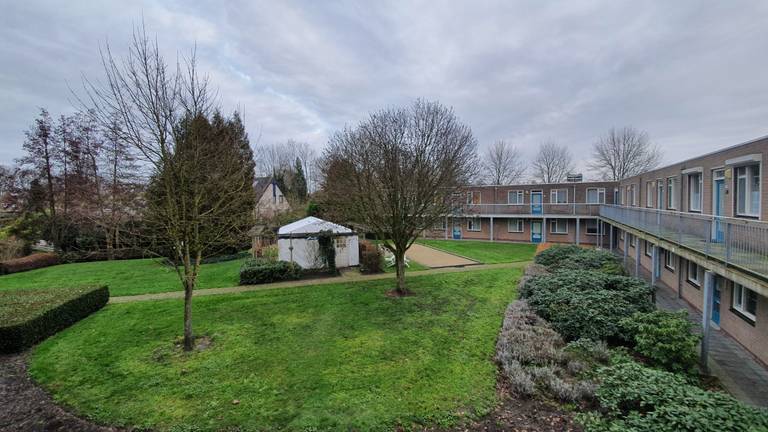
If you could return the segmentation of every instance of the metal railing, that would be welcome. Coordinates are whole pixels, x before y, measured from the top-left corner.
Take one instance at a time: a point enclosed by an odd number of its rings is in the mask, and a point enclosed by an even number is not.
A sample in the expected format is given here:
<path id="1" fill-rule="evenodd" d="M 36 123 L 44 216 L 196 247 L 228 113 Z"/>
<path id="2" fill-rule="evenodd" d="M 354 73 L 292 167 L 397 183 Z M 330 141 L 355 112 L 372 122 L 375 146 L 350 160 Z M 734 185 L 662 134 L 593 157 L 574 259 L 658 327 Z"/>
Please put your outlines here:
<path id="1" fill-rule="evenodd" d="M 457 212 L 463 215 L 491 215 L 506 216 L 525 215 L 544 216 L 553 215 L 598 216 L 599 212 L 600 204 L 572 203 L 553 204 L 549 203 L 535 204 L 468 204 L 460 207 Z"/>
<path id="2" fill-rule="evenodd" d="M 648 233 L 660 238 L 680 245 L 709 257 L 716 258 L 729 265 L 743 268 L 768 279 L 768 223 L 764 222 L 709 215 L 695 214 L 662 210 L 610 205 L 602 205 L 599 212 L 602 217 Z"/>

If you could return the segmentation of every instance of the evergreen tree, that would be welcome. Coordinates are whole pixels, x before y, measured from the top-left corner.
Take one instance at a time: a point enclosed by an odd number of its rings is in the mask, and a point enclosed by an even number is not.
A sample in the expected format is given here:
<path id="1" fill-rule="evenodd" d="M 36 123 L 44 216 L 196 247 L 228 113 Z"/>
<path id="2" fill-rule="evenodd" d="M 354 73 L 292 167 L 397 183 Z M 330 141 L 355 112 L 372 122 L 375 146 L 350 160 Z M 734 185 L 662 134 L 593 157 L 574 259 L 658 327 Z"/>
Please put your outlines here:
<path id="1" fill-rule="evenodd" d="M 300 159 L 297 157 L 295 161 L 295 172 L 292 179 L 292 192 L 297 200 L 300 202 L 305 202 L 307 195 L 307 182 L 304 173 L 303 167 Z"/>

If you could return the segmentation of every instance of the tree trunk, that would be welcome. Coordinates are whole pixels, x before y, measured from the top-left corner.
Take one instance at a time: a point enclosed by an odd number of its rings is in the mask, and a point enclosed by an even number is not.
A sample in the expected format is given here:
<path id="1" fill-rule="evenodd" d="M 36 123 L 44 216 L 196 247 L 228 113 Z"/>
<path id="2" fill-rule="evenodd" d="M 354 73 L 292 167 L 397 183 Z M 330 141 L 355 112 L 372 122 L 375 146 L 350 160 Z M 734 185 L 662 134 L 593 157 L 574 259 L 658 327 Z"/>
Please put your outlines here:
<path id="1" fill-rule="evenodd" d="M 192 295 L 195 283 L 193 275 L 186 274 L 184 281 L 184 289 L 185 293 L 184 298 L 184 351 L 192 351 L 194 344 L 194 337 L 192 329 Z"/>
<path id="2" fill-rule="evenodd" d="M 405 262 L 404 264 L 405 255 L 404 251 L 401 251 L 399 250 L 395 253 L 397 278 L 397 288 L 396 290 L 399 295 L 406 295 L 407 291 L 405 281 Z"/>

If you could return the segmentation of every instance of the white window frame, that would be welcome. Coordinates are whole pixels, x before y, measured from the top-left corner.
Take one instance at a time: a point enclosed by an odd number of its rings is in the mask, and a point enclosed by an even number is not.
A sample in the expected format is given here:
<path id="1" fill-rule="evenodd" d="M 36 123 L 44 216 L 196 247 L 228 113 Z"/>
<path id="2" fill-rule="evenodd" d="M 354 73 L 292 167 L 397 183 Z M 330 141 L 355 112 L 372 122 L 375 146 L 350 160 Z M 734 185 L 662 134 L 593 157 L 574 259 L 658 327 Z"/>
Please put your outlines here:
<path id="1" fill-rule="evenodd" d="M 482 194 L 478 191 L 467 191 L 467 205 L 478 205 L 482 203 Z M 477 194 L 478 198 L 479 198 L 477 202 L 475 204 L 474 199 L 475 194 Z"/>
<path id="2" fill-rule="evenodd" d="M 658 179 L 656 180 L 657 184 L 656 191 L 657 196 L 656 197 L 657 209 L 661 210 L 662 209 L 664 208 L 664 190 L 665 188 L 664 179 Z"/>
<path id="3" fill-rule="evenodd" d="M 733 283 L 732 308 L 740 314 L 752 321 L 753 323 L 756 321 L 757 299 L 755 301 L 755 309 L 754 313 L 747 310 L 747 296 L 751 293 L 756 296 L 758 296 L 758 294 L 752 290 L 738 283 Z"/>
<path id="4" fill-rule="evenodd" d="M 664 265 L 668 270 L 673 271 L 675 270 L 675 266 L 674 259 L 675 255 L 668 250 L 664 250 Z"/>
<path id="5" fill-rule="evenodd" d="M 447 228 L 447 222 L 446 218 L 440 218 L 438 222 L 433 227 L 434 231 L 435 230 L 445 231 Z"/>
<path id="6" fill-rule="evenodd" d="M 334 240 L 336 250 L 337 249 L 342 249 L 346 248 L 347 244 L 346 240 L 346 236 L 336 236 Z"/>
<path id="7" fill-rule="evenodd" d="M 739 166 L 734 168 L 735 204 L 735 214 L 738 216 L 743 216 L 756 218 L 760 218 L 761 202 L 762 170 L 761 164 L 751 164 Z M 755 167 L 758 171 L 758 181 L 757 185 L 758 189 L 757 199 L 756 212 L 751 212 L 752 202 L 752 193 L 753 193 L 751 180 L 754 174 L 752 173 Z M 739 210 L 740 201 L 739 196 L 741 192 L 739 186 L 739 181 L 742 177 L 745 183 L 746 189 L 744 193 L 745 202 L 744 203 L 744 211 Z M 743 169 L 743 175 L 739 172 Z"/>
<path id="8" fill-rule="evenodd" d="M 474 216 L 476 217 L 471 217 L 467 218 L 467 231 L 475 232 L 479 232 L 482 231 L 482 221 L 480 217 Z M 475 221 L 477 224 L 476 228 L 475 226 Z"/>
<path id="9" fill-rule="evenodd" d="M 689 260 L 687 263 L 687 267 L 686 276 L 687 281 L 696 286 L 699 287 L 701 286 L 702 272 L 700 266 L 693 261 Z M 694 273 L 694 277 L 692 277 L 692 266 L 694 270 L 695 269 Z"/>
<path id="10" fill-rule="evenodd" d="M 568 189 L 562 188 L 560 189 L 551 189 L 550 192 L 550 204 L 567 204 L 568 202 Z M 565 200 L 561 202 L 557 198 L 560 193 L 560 192 L 564 192 Z"/>
<path id="11" fill-rule="evenodd" d="M 701 172 L 694 173 L 688 174 L 688 211 L 690 212 L 701 213 L 703 205 L 703 173 Z M 695 182 L 698 187 L 698 202 L 695 202 L 693 198 L 694 196 L 692 186 Z M 693 180 L 698 178 L 698 181 Z"/>
<path id="12" fill-rule="evenodd" d="M 586 189 L 586 204 L 605 204 L 606 189 L 604 188 L 591 187 Z M 589 195 L 590 197 L 590 191 L 594 191 L 597 197 L 597 201 L 591 201 Z"/>
<path id="13" fill-rule="evenodd" d="M 637 245 L 637 236 L 636 236 L 632 234 L 628 234 L 629 236 L 630 243 L 630 247 L 635 248 Z"/>
<path id="14" fill-rule="evenodd" d="M 602 224 L 600 224 L 598 220 L 594 219 L 586 219 L 585 229 L 586 233 L 586 235 L 593 236 L 604 234 L 600 232 L 603 227 Z M 594 223 L 595 224 L 593 232 L 590 232 L 590 222 Z"/>
<path id="15" fill-rule="evenodd" d="M 654 186 L 653 181 L 650 181 L 646 182 L 646 207 L 651 208 L 653 207 L 653 194 Z"/>
<path id="16" fill-rule="evenodd" d="M 550 221 L 550 233 L 553 234 L 568 234 L 569 230 L 569 226 L 568 221 L 567 219 L 563 219 L 555 218 Z M 559 226 L 561 222 L 564 223 L 565 229 L 564 231 L 560 231 L 556 229 L 561 227 Z"/>
<path id="17" fill-rule="evenodd" d="M 645 240 L 643 241 L 644 245 L 644 254 L 649 257 L 651 257 L 653 256 L 652 251 L 652 245 L 649 241 Z"/>
<path id="18" fill-rule="evenodd" d="M 511 233 L 520 233 L 524 232 L 524 220 L 520 218 L 512 218 L 508 219 L 508 232 Z M 514 228 L 513 230 L 513 226 L 514 224 Z"/>
<path id="19" fill-rule="evenodd" d="M 629 187 L 630 201 L 632 206 L 637 206 L 637 200 L 636 189 L 635 184 L 630 184 Z"/>
<path id="20" fill-rule="evenodd" d="M 672 210 L 677 209 L 676 198 L 677 193 L 676 186 L 677 182 L 675 177 L 667 177 L 667 208 Z"/>
<path id="21" fill-rule="evenodd" d="M 509 190 L 507 196 L 507 203 L 510 204 L 524 204 L 524 191 L 520 190 Z M 517 198 L 517 202 L 512 202 L 512 201 L 511 197 L 515 194 Z"/>

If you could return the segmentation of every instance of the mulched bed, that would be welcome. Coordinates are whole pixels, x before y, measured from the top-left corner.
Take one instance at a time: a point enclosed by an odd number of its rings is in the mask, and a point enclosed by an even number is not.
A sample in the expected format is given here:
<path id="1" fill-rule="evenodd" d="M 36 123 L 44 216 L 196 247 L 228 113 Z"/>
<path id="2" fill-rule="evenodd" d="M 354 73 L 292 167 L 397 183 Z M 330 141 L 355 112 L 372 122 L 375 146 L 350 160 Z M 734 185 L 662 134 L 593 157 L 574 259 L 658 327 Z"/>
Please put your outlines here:
<path id="1" fill-rule="evenodd" d="M 74 431 L 96 432 L 121 431 L 125 429 L 101 426 L 76 416 L 59 407 L 45 391 L 34 383 L 27 375 L 27 360 L 28 352 L 18 354 L 0 355 L 0 431 L 38 432 L 45 431 L 57 432 Z"/>

